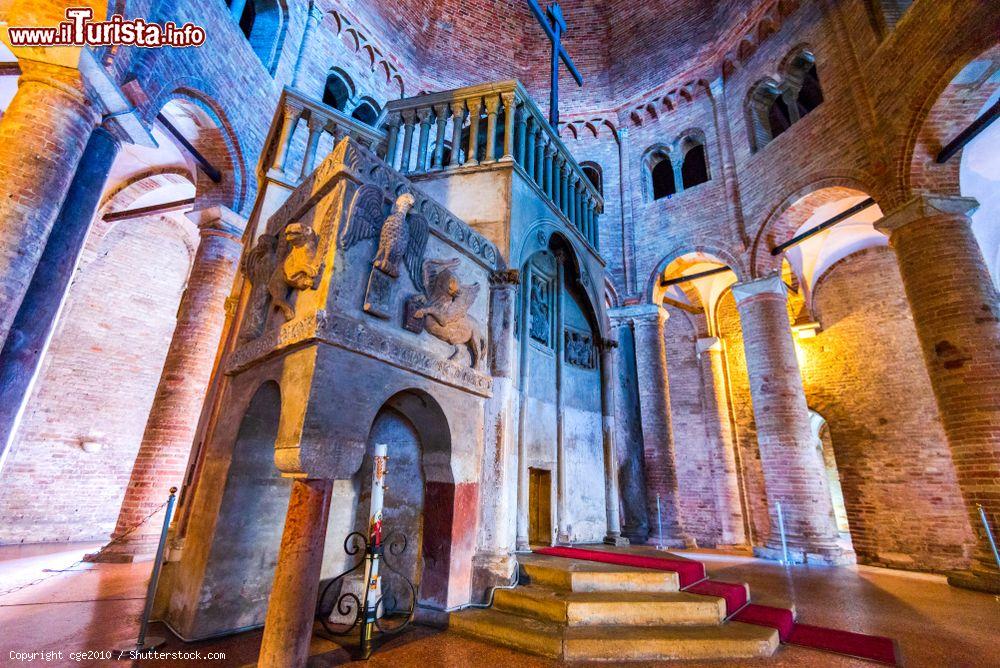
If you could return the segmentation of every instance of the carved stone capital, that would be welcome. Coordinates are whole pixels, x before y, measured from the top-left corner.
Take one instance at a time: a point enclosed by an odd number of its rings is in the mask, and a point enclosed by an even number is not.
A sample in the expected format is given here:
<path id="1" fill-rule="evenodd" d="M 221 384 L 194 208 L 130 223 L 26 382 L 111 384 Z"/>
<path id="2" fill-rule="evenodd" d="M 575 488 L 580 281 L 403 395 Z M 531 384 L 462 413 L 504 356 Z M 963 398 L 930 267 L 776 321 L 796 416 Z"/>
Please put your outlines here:
<path id="1" fill-rule="evenodd" d="M 492 272 L 489 276 L 489 281 L 491 288 L 501 288 L 511 286 L 515 286 L 520 284 L 520 272 L 516 269 L 505 269 Z"/>
<path id="2" fill-rule="evenodd" d="M 446 122 L 450 112 L 450 108 L 448 103 L 442 103 L 432 106 L 438 123 L 442 124 Z"/>
<path id="3" fill-rule="evenodd" d="M 470 98 L 466 103 L 470 113 L 470 115 L 475 115 L 479 112 L 482 107 L 482 103 L 481 99 L 477 98 Z"/>
<path id="4" fill-rule="evenodd" d="M 940 216 L 964 216 L 970 221 L 969 217 L 979 207 L 979 203 L 975 198 L 967 197 L 954 197 L 923 195 L 918 195 L 899 208 L 888 214 L 875 223 L 874 227 L 888 237 L 897 230 L 912 222 Z"/>
<path id="5" fill-rule="evenodd" d="M 387 114 L 385 123 L 387 127 L 394 127 L 399 125 L 401 118 L 401 113 L 393 111 Z"/>
<path id="6" fill-rule="evenodd" d="M 455 100 L 450 103 L 450 108 L 453 115 L 457 118 L 464 118 L 464 114 L 466 107 L 464 100 Z"/>
<path id="7" fill-rule="evenodd" d="M 209 232 L 231 237 L 239 243 L 246 227 L 247 219 L 227 207 L 219 205 L 189 212 L 185 215 L 204 233 Z"/>
<path id="8" fill-rule="evenodd" d="M 706 351 L 721 352 L 723 349 L 723 345 L 722 340 L 717 337 L 704 337 L 696 339 L 696 347 L 697 355 L 700 356 Z"/>
<path id="9" fill-rule="evenodd" d="M 432 111 L 433 111 L 431 107 L 427 107 L 418 109 L 416 113 L 420 123 L 420 125 L 429 125 L 432 117 Z"/>
<path id="10" fill-rule="evenodd" d="M 412 109 L 406 109 L 401 112 L 401 116 L 403 121 L 405 125 L 410 126 L 414 125 L 416 122 L 416 111 Z"/>
<path id="11" fill-rule="evenodd" d="M 636 325 L 657 325 L 661 322 L 665 322 L 669 317 L 669 313 L 661 306 L 654 304 L 636 304 L 634 305 L 624 306 L 613 308 L 608 311 L 609 317 L 620 322 L 629 321 Z"/>
<path id="12" fill-rule="evenodd" d="M 772 274 L 772 275 L 732 285 L 732 291 L 738 307 L 747 300 L 756 296 L 764 294 L 771 294 L 785 299 L 787 295 L 787 289 L 779 274 Z"/>
<path id="13" fill-rule="evenodd" d="M 485 98 L 485 107 L 488 114 L 493 115 L 497 114 L 499 109 L 500 99 L 500 95 L 493 95 Z"/>

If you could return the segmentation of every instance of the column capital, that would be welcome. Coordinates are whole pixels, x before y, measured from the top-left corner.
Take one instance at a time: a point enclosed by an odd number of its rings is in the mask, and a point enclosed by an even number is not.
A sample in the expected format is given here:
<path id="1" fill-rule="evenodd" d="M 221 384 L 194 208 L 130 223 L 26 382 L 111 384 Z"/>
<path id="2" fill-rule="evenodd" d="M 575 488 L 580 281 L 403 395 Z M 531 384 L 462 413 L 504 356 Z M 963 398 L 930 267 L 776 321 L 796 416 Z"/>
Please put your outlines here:
<path id="1" fill-rule="evenodd" d="M 450 106 L 452 113 L 455 117 L 464 117 L 465 107 L 465 100 L 454 100 L 450 102 Z"/>
<path id="2" fill-rule="evenodd" d="M 448 118 L 450 107 L 449 103 L 441 103 L 433 105 L 433 109 L 439 123 L 440 122 L 445 122 Z"/>
<path id="3" fill-rule="evenodd" d="M 771 294 L 785 298 L 787 295 L 787 289 L 779 274 L 773 274 L 768 276 L 737 283 L 732 286 L 732 292 L 738 306 L 749 299 L 762 294 Z"/>
<path id="4" fill-rule="evenodd" d="M 723 343 L 721 339 L 717 337 L 702 337 L 697 339 L 696 346 L 697 355 L 700 356 L 707 351 L 718 352 L 722 352 L 723 348 Z"/>
<path id="5" fill-rule="evenodd" d="M 914 221 L 940 216 L 970 216 L 979 206 L 979 202 L 974 198 L 969 197 L 937 196 L 922 194 L 913 198 L 875 223 L 874 227 L 880 232 L 889 236 L 897 230 Z"/>
<path id="6" fill-rule="evenodd" d="M 500 95 L 493 95 L 485 98 L 485 107 L 488 114 L 497 114 L 499 109 L 500 101 Z"/>
<path id="7" fill-rule="evenodd" d="M 471 114 L 478 113 L 482 106 L 482 100 L 479 98 L 471 98 L 467 100 L 467 106 Z"/>
<path id="8" fill-rule="evenodd" d="M 626 320 L 630 320 L 638 324 L 644 323 L 649 324 L 656 324 L 659 320 L 666 321 L 669 317 L 669 313 L 661 306 L 649 303 L 617 307 L 608 310 L 609 318 L 615 319 L 621 321 Z"/>
<path id="9" fill-rule="evenodd" d="M 393 127 L 398 126 L 401 119 L 401 114 L 395 111 L 387 112 L 385 123 L 387 127 Z"/>
<path id="10" fill-rule="evenodd" d="M 418 109 L 416 113 L 421 125 L 429 124 L 431 119 L 432 113 L 432 107 L 425 107 Z"/>
<path id="11" fill-rule="evenodd" d="M 185 215 L 196 224 L 201 232 L 212 231 L 232 238 L 238 242 L 242 242 L 242 236 L 246 227 L 247 219 L 227 207 L 219 205 L 192 211 Z"/>
<path id="12" fill-rule="evenodd" d="M 520 284 L 520 272 L 516 269 L 505 269 L 492 272 L 489 276 L 489 281 L 491 289 L 501 289 L 515 286 Z"/>

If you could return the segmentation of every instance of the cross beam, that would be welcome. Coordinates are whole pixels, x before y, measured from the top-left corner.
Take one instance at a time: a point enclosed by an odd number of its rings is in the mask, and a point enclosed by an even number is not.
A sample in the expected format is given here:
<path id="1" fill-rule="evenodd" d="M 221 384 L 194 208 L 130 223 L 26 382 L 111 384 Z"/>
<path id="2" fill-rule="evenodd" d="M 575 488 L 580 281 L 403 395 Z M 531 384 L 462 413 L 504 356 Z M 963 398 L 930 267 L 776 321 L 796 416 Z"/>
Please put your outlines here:
<path id="1" fill-rule="evenodd" d="M 529 7 L 546 34 L 552 44 L 550 103 L 550 123 L 553 129 L 558 132 L 559 113 L 558 108 L 558 81 L 560 60 L 564 63 L 579 87 L 583 85 L 583 79 L 569 55 L 562 46 L 561 37 L 566 31 L 567 26 L 560 7 L 557 2 L 550 5 L 544 13 L 536 0 L 527 0 Z"/>

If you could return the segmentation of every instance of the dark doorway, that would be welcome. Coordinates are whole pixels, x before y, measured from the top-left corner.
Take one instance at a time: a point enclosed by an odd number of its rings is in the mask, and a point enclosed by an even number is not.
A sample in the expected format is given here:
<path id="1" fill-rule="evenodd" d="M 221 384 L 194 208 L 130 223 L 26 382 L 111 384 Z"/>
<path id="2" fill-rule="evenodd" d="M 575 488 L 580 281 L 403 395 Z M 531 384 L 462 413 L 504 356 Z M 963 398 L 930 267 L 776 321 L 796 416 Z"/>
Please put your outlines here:
<path id="1" fill-rule="evenodd" d="M 543 469 L 529 468 L 529 541 L 533 544 L 550 545 L 552 540 L 551 515 L 551 471 Z"/>

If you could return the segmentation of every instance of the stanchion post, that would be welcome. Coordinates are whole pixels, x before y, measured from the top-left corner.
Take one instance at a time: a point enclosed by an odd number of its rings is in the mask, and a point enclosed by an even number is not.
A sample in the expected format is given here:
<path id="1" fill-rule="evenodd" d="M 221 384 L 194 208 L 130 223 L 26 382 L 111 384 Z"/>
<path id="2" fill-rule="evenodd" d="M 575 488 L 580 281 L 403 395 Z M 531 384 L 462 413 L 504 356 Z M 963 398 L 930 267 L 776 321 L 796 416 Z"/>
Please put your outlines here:
<path id="1" fill-rule="evenodd" d="M 148 584 L 144 609 L 142 615 L 139 633 L 135 644 L 119 649 L 121 653 L 133 653 L 142 654 L 158 647 L 165 643 L 165 638 L 157 636 L 147 637 L 146 635 L 154 601 L 164 555 L 169 526 L 176 497 L 177 487 L 170 487 L 169 494 L 161 532 L 150 579 Z"/>
<path id="2" fill-rule="evenodd" d="M 786 566 L 790 565 L 787 546 L 786 536 L 781 503 L 780 501 L 776 501 L 776 505 L 782 548 L 782 563 Z"/>
<path id="3" fill-rule="evenodd" d="M 977 503 L 977 509 L 987 537 L 991 547 L 994 558 L 999 568 L 1000 568 L 1000 552 L 998 552 L 998 548 L 984 508 L 983 508 L 982 504 Z"/>

